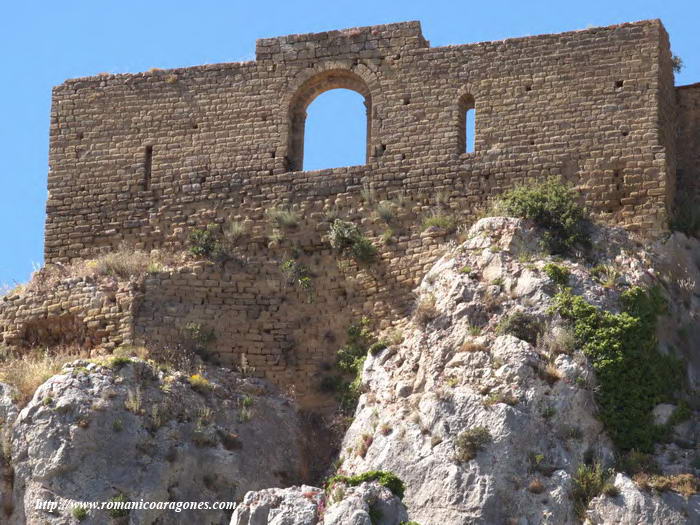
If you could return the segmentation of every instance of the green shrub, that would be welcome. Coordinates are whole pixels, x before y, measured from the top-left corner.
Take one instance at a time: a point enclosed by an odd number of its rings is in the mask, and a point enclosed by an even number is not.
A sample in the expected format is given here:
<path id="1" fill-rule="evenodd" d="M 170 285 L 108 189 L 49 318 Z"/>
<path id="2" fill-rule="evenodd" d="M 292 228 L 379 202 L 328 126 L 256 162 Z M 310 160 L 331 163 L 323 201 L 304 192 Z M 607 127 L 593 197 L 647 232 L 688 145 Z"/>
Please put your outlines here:
<path id="1" fill-rule="evenodd" d="M 573 485 L 571 496 L 574 503 L 574 511 L 580 519 L 583 519 L 588 505 L 592 499 L 604 493 L 609 494 L 615 494 L 614 486 L 611 481 L 614 471 L 607 469 L 603 469 L 598 462 L 593 465 L 580 464 L 577 469 L 573 477 Z"/>
<path id="2" fill-rule="evenodd" d="M 368 352 L 372 349 L 378 352 L 381 345 L 386 343 L 376 342 L 369 328 L 370 323 L 368 318 L 363 317 L 358 321 L 350 324 L 347 330 L 347 342 L 338 351 L 336 355 L 336 366 L 343 376 L 327 376 L 321 380 L 319 387 L 322 391 L 335 392 L 341 413 L 349 414 L 353 412 L 361 392 L 361 372 Z"/>
<path id="3" fill-rule="evenodd" d="M 72 508 L 72 514 L 75 519 L 80 522 L 84 521 L 87 517 L 88 516 L 88 512 L 86 508 L 82 506 L 77 506 Z"/>
<path id="4" fill-rule="evenodd" d="M 309 301 L 311 301 L 313 297 L 313 285 L 311 272 L 307 266 L 292 259 L 287 259 L 282 263 L 281 268 L 282 272 L 286 277 L 287 283 L 296 287 L 304 291 L 308 294 Z"/>
<path id="5" fill-rule="evenodd" d="M 378 354 L 384 350 L 389 346 L 387 342 L 385 341 L 380 341 L 373 344 L 369 347 L 369 353 L 374 356 Z"/>
<path id="6" fill-rule="evenodd" d="M 182 335 L 188 345 L 193 347 L 196 350 L 203 350 L 216 339 L 215 332 L 211 329 L 198 322 L 187 322 L 181 330 Z"/>
<path id="7" fill-rule="evenodd" d="M 553 282 L 559 286 L 563 287 L 568 286 L 570 275 L 570 270 L 564 266 L 559 265 L 554 263 L 549 263 L 544 266 L 544 271 Z"/>
<path id="8" fill-rule="evenodd" d="M 336 219 L 331 225 L 328 238 L 332 248 L 342 255 L 346 255 L 351 257 L 359 263 L 370 263 L 374 261 L 376 257 L 376 249 L 370 240 L 365 237 L 360 231 L 357 225 L 351 222 Z"/>
<path id="9" fill-rule="evenodd" d="M 433 213 L 423 219 L 422 226 L 422 230 L 424 231 L 431 227 L 436 227 L 445 230 L 449 233 L 454 232 L 457 228 L 457 222 L 454 216 L 436 213 Z"/>
<path id="10" fill-rule="evenodd" d="M 227 251 L 221 237 L 219 225 L 214 224 L 210 224 L 204 229 L 195 229 L 190 232 L 189 237 L 189 252 L 193 255 L 200 258 L 206 258 L 217 261 L 225 260 L 228 256 Z"/>
<path id="11" fill-rule="evenodd" d="M 676 407 L 670 417 L 666 425 L 671 428 L 691 418 L 692 412 L 686 401 L 681 400 Z"/>
<path id="12" fill-rule="evenodd" d="M 115 518 L 120 518 L 128 516 L 130 510 L 123 508 L 113 508 L 108 510 L 110 517 Z M 124 503 L 128 503 L 129 501 L 125 494 L 121 493 L 113 498 L 109 501 L 118 504 Z"/>
<path id="13" fill-rule="evenodd" d="M 325 486 L 326 490 L 330 490 L 336 483 L 341 483 L 350 486 L 357 486 L 365 482 L 370 482 L 374 481 L 387 488 L 399 499 L 403 498 L 405 491 L 405 486 L 401 479 L 391 472 L 385 471 L 379 471 L 375 470 L 366 472 L 362 474 L 352 476 L 336 475 L 331 477 L 326 481 Z"/>
<path id="14" fill-rule="evenodd" d="M 536 344 L 538 338 L 542 332 L 543 328 L 541 322 L 534 316 L 521 311 L 517 311 L 512 314 L 502 319 L 499 323 L 496 329 L 497 333 L 501 335 L 512 335 L 531 344 Z"/>
<path id="15" fill-rule="evenodd" d="M 532 183 L 514 188 L 502 195 L 497 204 L 497 208 L 506 214 L 531 220 L 539 227 L 544 230 L 544 247 L 552 253 L 559 254 L 571 253 L 578 246 L 587 247 L 590 241 L 585 210 L 577 201 L 577 194 L 569 187 L 556 178 L 551 178 L 543 182 Z"/>
<path id="16" fill-rule="evenodd" d="M 621 471 L 633 476 L 640 473 L 651 474 L 661 473 L 659 467 L 653 455 L 635 450 L 631 450 L 619 456 L 617 462 L 617 468 Z"/>
<path id="17" fill-rule="evenodd" d="M 110 368 L 119 369 L 133 361 L 130 358 L 126 357 L 113 357 L 108 361 L 108 365 Z"/>
<path id="18" fill-rule="evenodd" d="M 487 444 L 491 442 L 492 438 L 488 429 L 482 426 L 477 426 L 462 432 L 458 435 L 455 441 L 455 459 L 460 462 L 466 462 L 475 458 L 478 452 Z"/>
<path id="19" fill-rule="evenodd" d="M 588 303 L 581 297 L 572 295 L 568 289 L 555 296 L 555 307 L 563 317 L 572 321 L 577 344 L 591 361 L 600 384 L 595 395 L 600 406 L 600 416 L 611 438 L 622 451 L 634 449 L 651 453 L 654 444 L 662 435 L 664 429 L 653 424 L 652 411 L 656 404 L 672 400 L 672 394 L 676 386 L 681 383 L 682 371 L 678 359 L 659 353 L 656 347 L 656 318 L 664 309 L 664 302 L 658 289 L 644 290 L 636 286 L 622 295 L 623 312 L 616 314 L 602 310 Z"/>

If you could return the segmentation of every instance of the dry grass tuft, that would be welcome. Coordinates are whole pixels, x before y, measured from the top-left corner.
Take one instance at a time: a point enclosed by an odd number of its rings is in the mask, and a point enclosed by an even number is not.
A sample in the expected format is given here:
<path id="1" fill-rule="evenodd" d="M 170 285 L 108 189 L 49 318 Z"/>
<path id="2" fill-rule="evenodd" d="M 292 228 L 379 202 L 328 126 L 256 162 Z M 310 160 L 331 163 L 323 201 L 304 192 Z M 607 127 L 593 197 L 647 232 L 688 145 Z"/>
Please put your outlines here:
<path id="1" fill-rule="evenodd" d="M 556 382 L 562 379 L 563 375 L 561 371 L 557 369 L 553 363 L 549 363 L 544 367 L 540 367 L 538 370 L 538 374 L 542 380 L 546 382 L 549 386 L 553 386 Z"/>
<path id="2" fill-rule="evenodd" d="M 46 292 L 52 290 L 64 279 L 90 277 L 115 277 L 121 279 L 129 279 L 135 277 L 140 277 L 148 273 L 162 271 L 167 267 L 174 267 L 185 263 L 184 257 L 171 253 L 160 253 L 155 256 L 142 251 L 122 247 L 116 251 L 101 255 L 93 259 L 66 264 L 50 264 L 34 272 L 31 279 L 27 284 L 18 286 L 14 289 L 6 292 L 6 295 L 29 292 Z"/>
<path id="3" fill-rule="evenodd" d="M 645 473 L 638 473 L 633 476 L 634 482 L 641 488 L 645 490 L 672 491 L 677 492 L 686 497 L 697 494 L 700 490 L 700 479 L 692 474 L 682 474 L 663 476 L 665 475 L 652 475 Z"/>
<path id="4" fill-rule="evenodd" d="M 541 494 L 544 490 L 545 489 L 544 485 L 540 479 L 539 478 L 535 478 L 529 483 L 528 488 L 528 490 L 532 493 L 537 494 Z"/>
<path id="5" fill-rule="evenodd" d="M 465 341 L 461 346 L 459 350 L 462 352 L 488 352 L 488 347 L 483 344 L 469 341 Z"/>
<path id="6" fill-rule="evenodd" d="M 8 384 L 16 388 L 18 392 L 17 402 L 22 406 L 26 405 L 32 397 L 37 388 L 51 377 L 61 372 L 63 366 L 67 363 L 87 356 L 72 348 L 69 352 L 53 353 L 48 351 L 30 350 L 23 353 L 4 353 L 0 362 L 0 381 Z"/>
<path id="7" fill-rule="evenodd" d="M 430 294 L 421 298 L 416 307 L 414 314 L 414 318 L 417 324 L 424 327 L 438 316 L 438 312 L 436 306 L 436 300 L 434 295 Z"/>

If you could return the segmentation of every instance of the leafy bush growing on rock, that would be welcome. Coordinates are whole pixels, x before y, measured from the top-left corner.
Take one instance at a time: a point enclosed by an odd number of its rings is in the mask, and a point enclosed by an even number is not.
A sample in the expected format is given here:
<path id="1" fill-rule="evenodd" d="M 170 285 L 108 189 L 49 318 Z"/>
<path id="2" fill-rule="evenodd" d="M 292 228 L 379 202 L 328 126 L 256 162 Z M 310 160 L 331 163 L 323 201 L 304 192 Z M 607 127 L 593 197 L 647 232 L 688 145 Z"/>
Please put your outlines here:
<path id="1" fill-rule="evenodd" d="M 521 311 L 517 311 L 502 319 L 499 323 L 496 330 L 499 335 L 512 335 L 531 344 L 536 344 L 538 338 L 542 332 L 543 327 L 540 321 L 534 316 Z"/>
<path id="2" fill-rule="evenodd" d="M 200 374 L 192 374 L 188 379 L 190 384 L 193 389 L 201 393 L 209 392 L 212 388 L 211 382 Z"/>
<path id="3" fill-rule="evenodd" d="M 572 321 L 577 343 L 591 362 L 600 384 L 595 395 L 600 406 L 600 416 L 611 438 L 621 450 L 628 451 L 634 449 L 645 452 L 652 452 L 654 443 L 663 435 L 663 428 L 653 424 L 652 410 L 658 403 L 671 401 L 674 390 L 681 383 L 682 371 L 678 360 L 671 356 L 662 354 L 656 349 L 656 318 L 664 311 L 665 303 L 657 288 L 646 290 L 635 287 L 621 295 L 623 311 L 617 314 L 602 310 L 567 290 L 559 293 L 555 298 L 555 307 L 563 317 Z"/>
<path id="4" fill-rule="evenodd" d="M 564 266 L 559 265 L 555 263 L 549 263 L 544 266 L 543 270 L 554 283 L 561 287 L 565 287 L 568 286 L 570 275 L 569 269 Z"/>
<path id="5" fill-rule="evenodd" d="M 88 512 L 86 508 L 82 506 L 76 506 L 72 509 L 71 513 L 74 518 L 78 521 L 80 522 L 84 521 L 87 517 L 88 516 Z"/>
<path id="6" fill-rule="evenodd" d="M 485 445 L 491 442 L 492 438 L 488 429 L 482 426 L 477 426 L 462 432 L 458 435 L 455 441 L 455 459 L 460 462 L 466 462 L 475 458 L 479 450 L 482 450 Z"/>
<path id="7" fill-rule="evenodd" d="M 403 498 L 405 491 L 405 486 L 402 480 L 392 472 L 375 470 L 352 476 L 336 475 L 331 477 L 326 481 L 325 486 L 326 490 L 330 490 L 335 484 L 340 483 L 350 486 L 357 486 L 363 483 L 375 481 L 390 490 L 399 499 Z"/>
<path id="8" fill-rule="evenodd" d="M 319 385 L 321 390 L 335 393 L 341 412 L 348 414 L 353 412 L 360 394 L 361 372 L 367 355 L 370 350 L 377 352 L 386 347 L 386 343 L 376 341 L 369 328 L 370 323 L 368 318 L 364 317 L 349 325 L 347 329 L 347 342 L 338 351 L 336 355 L 336 366 L 342 375 L 324 377 Z"/>
<path id="9" fill-rule="evenodd" d="M 498 211 L 506 214 L 531 220 L 539 227 L 544 230 L 544 247 L 553 254 L 567 254 L 572 252 L 578 247 L 587 247 L 590 243 L 590 238 L 585 210 L 577 201 L 577 196 L 574 190 L 555 177 L 542 182 L 537 182 L 517 187 L 503 194 L 495 206 Z"/>
<path id="10" fill-rule="evenodd" d="M 374 261 L 376 257 L 376 249 L 370 240 L 361 233 L 357 225 L 351 222 L 336 219 L 331 225 L 328 238 L 332 248 L 342 255 L 346 255 L 352 257 L 356 262 L 368 264 Z"/>

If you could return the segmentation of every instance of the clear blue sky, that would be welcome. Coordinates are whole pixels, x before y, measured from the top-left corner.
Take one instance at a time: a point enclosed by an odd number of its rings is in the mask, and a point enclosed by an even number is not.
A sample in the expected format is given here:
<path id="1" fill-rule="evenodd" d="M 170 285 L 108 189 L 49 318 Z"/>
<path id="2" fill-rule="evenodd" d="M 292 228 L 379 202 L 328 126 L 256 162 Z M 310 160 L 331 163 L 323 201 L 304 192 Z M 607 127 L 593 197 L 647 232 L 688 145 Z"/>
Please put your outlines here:
<path id="1" fill-rule="evenodd" d="M 108 72 L 117 73 L 254 59 L 255 39 L 259 38 L 410 20 L 421 20 L 424 34 L 433 47 L 579 29 L 651 18 L 661 18 L 670 34 L 673 51 L 684 59 L 685 68 L 677 78 L 677 84 L 700 82 L 700 3 L 696 0 L 668 1 L 629 0 L 621 1 L 472 1 L 446 0 L 385 2 L 380 0 L 205 1 L 74 1 L 8 1 L 3 3 L 0 19 L 0 150 L 2 162 L 0 201 L 0 284 L 27 281 L 34 263 L 42 264 L 44 208 L 46 193 L 48 135 L 51 87 L 68 78 Z M 309 109 L 306 168 L 362 163 L 364 123 L 362 100 L 358 95 L 333 91 L 320 96 Z M 344 126 L 333 129 L 332 122 L 345 122 Z"/>

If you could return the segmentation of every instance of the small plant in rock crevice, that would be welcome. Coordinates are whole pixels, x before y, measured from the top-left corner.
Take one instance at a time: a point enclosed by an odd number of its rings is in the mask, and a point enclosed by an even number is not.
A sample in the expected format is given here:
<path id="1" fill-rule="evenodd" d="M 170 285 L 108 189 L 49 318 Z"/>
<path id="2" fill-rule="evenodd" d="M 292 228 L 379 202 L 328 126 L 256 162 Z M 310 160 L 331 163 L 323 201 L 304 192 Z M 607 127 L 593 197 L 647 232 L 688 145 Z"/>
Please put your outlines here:
<path id="1" fill-rule="evenodd" d="M 421 297 L 416 306 L 413 316 L 416 322 L 420 326 L 425 327 L 439 315 L 436 306 L 436 297 L 432 294 L 428 294 L 422 297 Z"/>
<path id="2" fill-rule="evenodd" d="M 284 261 L 281 265 L 281 270 L 288 284 L 296 287 L 307 294 L 310 303 L 313 299 L 313 286 L 312 275 L 308 267 L 302 263 L 301 263 L 291 258 Z"/>
<path id="3" fill-rule="evenodd" d="M 438 228 L 444 230 L 448 233 L 453 233 L 457 228 L 457 222 L 454 216 L 435 212 L 423 218 L 422 225 L 422 230 L 426 230 L 430 228 Z"/>
<path id="4" fill-rule="evenodd" d="M 544 266 L 543 270 L 554 283 L 560 287 L 564 287 L 568 286 L 570 275 L 570 270 L 564 266 L 559 265 L 555 263 L 549 263 Z"/>
<path id="5" fill-rule="evenodd" d="M 374 481 L 390 490 L 398 499 L 403 499 L 405 488 L 403 481 L 391 472 L 385 471 L 369 471 L 362 474 L 352 476 L 336 475 L 329 478 L 324 484 L 325 488 L 327 492 L 333 489 L 334 485 L 339 484 L 343 484 L 349 486 L 357 486 L 363 483 Z"/>
<path id="6" fill-rule="evenodd" d="M 543 330 L 542 323 L 534 316 L 521 311 L 517 311 L 501 319 L 495 331 L 500 335 L 512 335 L 533 345 L 535 345 Z"/>
<path id="7" fill-rule="evenodd" d="M 612 479 L 614 474 L 613 470 L 605 469 L 598 463 L 592 465 L 582 464 L 578 466 L 573 478 L 573 486 L 571 492 L 571 497 L 574 503 L 574 510 L 576 514 L 580 519 L 584 518 L 587 507 L 592 499 L 602 494 L 608 494 L 613 495 L 615 491 Z"/>
<path id="8" fill-rule="evenodd" d="M 459 434 L 455 440 L 455 459 L 459 462 L 466 462 L 475 458 L 478 452 L 484 448 L 492 439 L 491 435 L 487 428 L 481 426 L 477 426 L 464 431 Z"/>
<path id="9" fill-rule="evenodd" d="M 300 215 L 295 211 L 290 209 L 276 208 L 269 208 L 266 213 L 267 216 L 274 226 L 284 229 L 292 229 L 298 227 L 300 220 Z"/>
<path id="10" fill-rule="evenodd" d="M 207 258 L 216 261 L 223 261 L 228 258 L 228 253 L 222 238 L 220 227 L 216 224 L 210 224 L 202 229 L 193 229 L 190 233 L 188 238 L 189 244 L 189 252 L 194 256 L 200 258 Z"/>

